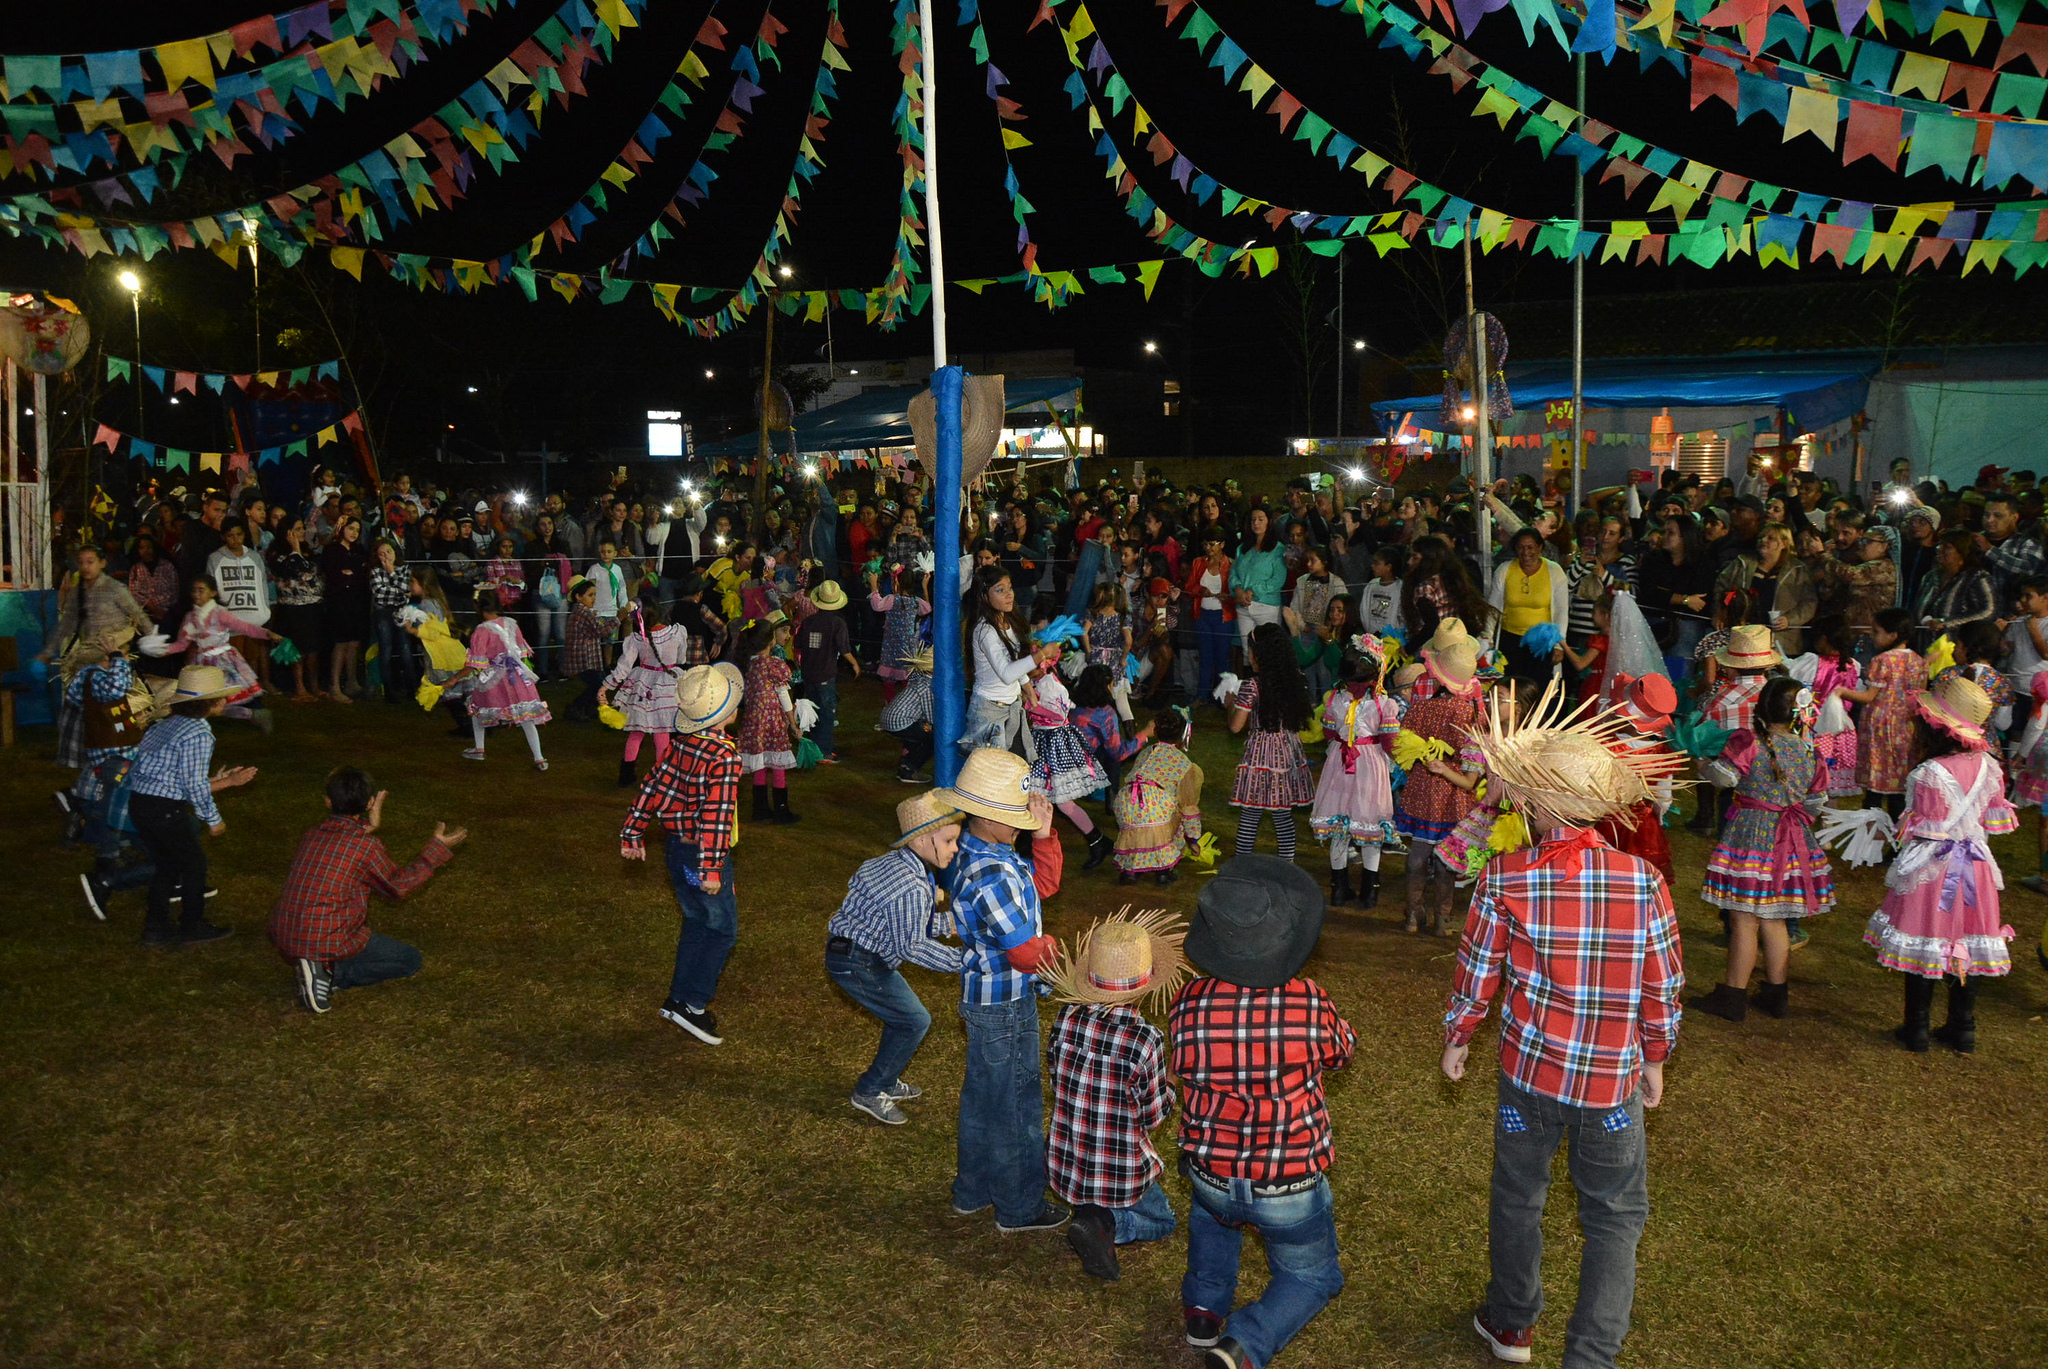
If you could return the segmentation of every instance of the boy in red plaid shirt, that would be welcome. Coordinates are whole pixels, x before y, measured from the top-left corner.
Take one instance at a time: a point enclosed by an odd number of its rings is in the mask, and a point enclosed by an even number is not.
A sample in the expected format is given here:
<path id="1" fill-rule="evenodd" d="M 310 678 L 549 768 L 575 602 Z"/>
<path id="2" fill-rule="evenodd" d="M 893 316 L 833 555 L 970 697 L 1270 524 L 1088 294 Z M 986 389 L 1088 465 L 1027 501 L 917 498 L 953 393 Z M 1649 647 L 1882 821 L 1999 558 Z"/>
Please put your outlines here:
<path id="1" fill-rule="evenodd" d="M 1074 1206 L 1066 1239 L 1088 1274 L 1108 1282 L 1121 1277 L 1116 1245 L 1160 1239 L 1174 1231 L 1175 1215 L 1158 1181 L 1164 1167 L 1149 1137 L 1167 1114 L 1170 1101 L 1164 1059 L 1165 1033 L 1141 1016 L 1136 1004 L 1150 997 L 1158 1005 L 1168 1000 L 1186 972 L 1179 948 L 1184 932 L 1163 910 L 1135 915 L 1123 912 L 1092 927 L 1046 976 L 1061 1004 L 1045 1052 L 1054 1097 L 1048 1129 L 1047 1172 L 1053 1192 Z"/>
<path id="2" fill-rule="evenodd" d="M 1567 1136 L 1584 1240 L 1576 1305 L 1565 1337 L 1564 1364 L 1591 1369 L 1612 1367 L 1630 1325 L 1638 1244 L 1648 1213 L 1643 1109 L 1657 1107 L 1663 1095 L 1663 1064 L 1675 1041 L 1684 975 L 1668 886 L 1648 862 L 1607 846 L 1591 827 L 1605 817 L 1632 822 L 1631 810 L 1681 761 L 1673 755 L 1612 747 L 1625 721 L 1613 712 L 1563 728 L 1554 724 L 1563 705 L 1554 683 L 1525 723 L 1504 725 L 1497 715 L 1476 736 L 1493 790 L 1506 795 L 1540 839 L 1492 860 L 1481 873 L 1469 911 L 1445 1019 L 1444 1075 L 1455 1081 L 1464 1076 L 1471 1039 L 1504 984 L 1490 1219 L 1491 1282 L 1473 1325 L 1498 1360 L 1527 1363 L 1543 1301 L 1541 1220 L 1555 1153 Z"/>

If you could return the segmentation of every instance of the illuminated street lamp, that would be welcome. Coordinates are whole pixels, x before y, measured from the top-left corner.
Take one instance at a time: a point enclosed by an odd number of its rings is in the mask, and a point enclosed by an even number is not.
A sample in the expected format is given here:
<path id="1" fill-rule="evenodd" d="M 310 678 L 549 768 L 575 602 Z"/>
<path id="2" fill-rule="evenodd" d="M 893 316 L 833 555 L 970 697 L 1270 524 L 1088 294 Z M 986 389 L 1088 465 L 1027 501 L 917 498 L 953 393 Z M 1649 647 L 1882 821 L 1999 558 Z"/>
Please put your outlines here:
<path id="1" fill-rule="evenodd" d="M 134 323 L 134 348 L 136 373 L 131 377 L 136 390 L 137 412 L 137 426 L 136 435 L 139 439 L 145 436 L 145 416 L 143 398 L 143 379 L 140 373 L 141 366 L 140 323 L 139 301 L 142 281 L 138 274 L 131 269 L 125 269 L 118 274 L 118 283 L 131 294 Z"/>

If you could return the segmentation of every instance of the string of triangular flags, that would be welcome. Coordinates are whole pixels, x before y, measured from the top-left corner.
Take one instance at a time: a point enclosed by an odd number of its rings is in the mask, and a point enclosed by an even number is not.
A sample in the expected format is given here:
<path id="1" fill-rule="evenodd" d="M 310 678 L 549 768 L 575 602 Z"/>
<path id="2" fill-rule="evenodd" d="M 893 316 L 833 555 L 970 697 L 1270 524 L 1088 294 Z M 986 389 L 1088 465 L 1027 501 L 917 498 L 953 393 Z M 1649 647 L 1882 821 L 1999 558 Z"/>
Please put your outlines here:
<path id="1" fill-rule="evenodd" d="M 984 73 L 984 89 L 995 117 L 1004 167 L 1003 187 L 1017 230 L 1017 252 L 1027 274 L 1036 270 L 1037 246 L 1030 236 L 1028 217 L 1036 208 L 1023 196 L 1011 152 L 1032 146 L 1030 138 L 1008 124 L 1024 122 L 1027 117 L 1018 101 L 1000 93 L 1010 85 L 1007 76 L 991 61 L 986 29 L 980 14 L 978 0 L 960 0 L 958 25 L 969 29 L 970 48 Z"/>
<path id="2" fill-rule="evenodd" d="M 359 434 L 363 425 L 360 410 L 354 410 L 317 430 L 313 435 L 285 443 L 244 451 L 231 450 L 209 451 L 185 449 L 145 440 L 103 423 L 97 425 L 92 445 L 105 448 L 110 454 L 146 461 L 167 470 L 192 471 L 196 461 L 198 471 L 216 473 L 224 469 L 242 471 L 250 470 L 252 461 L 259 466 L 308 455 L 315 448 L 342 442 L 342 433 Z"/>
<path id="3" fill-rule="evenodd" d="M 245 392 L 255 385 L 267 389 L 294 388 L 318 381 L 339 380 L 340 361 L 333 360 L 302 367 L 246 373 L 216 373 L 144 365 L 109 354 L 105 358 L 105 376 L 108 381 L 130 381 L 138 371 L 160 393 L 188 393 L 196 395 L 201 386 L 215 394 L 223 394 L 229 383 Z"/>
<path id="4" fill-rule="evenodd" d="M 882 309 L 872 320 L 886 331 L 894 329 L 904 316 L 919 275 L 917 249 L 923 246 L 924 135 L 922 126 L 924 111 L 923 51 L 927 36 L 922 33 L 918 0 L 897 0 L 893 7 L 891 41 L 901 75 L 901 91 L 891 119 L 897 136 L 897 154 L 901 169 L 897 228 L 890 263 L 882 286 Z"/>

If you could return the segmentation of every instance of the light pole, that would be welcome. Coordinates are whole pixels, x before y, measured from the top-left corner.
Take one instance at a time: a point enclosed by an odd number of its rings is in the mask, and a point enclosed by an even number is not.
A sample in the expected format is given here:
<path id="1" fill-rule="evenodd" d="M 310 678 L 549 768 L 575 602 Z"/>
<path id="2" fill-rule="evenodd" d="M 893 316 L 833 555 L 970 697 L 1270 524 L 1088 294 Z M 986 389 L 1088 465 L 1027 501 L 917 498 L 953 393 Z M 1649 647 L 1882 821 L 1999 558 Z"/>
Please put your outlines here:
<path id="1" fill-rule="evenodd" d="M 141 438 L 146 437 L 144 407 L 144 377 L 141 373 L 142 363 L 140 353 L 140 313 L 139 302 L 142 280 L 132 269 L 124 269 L 118 276 L 119 284 L 131 293 L 134 323 L 134 362 L 130 380 L 136 388 L 137 424 L 136 437 Z"/>

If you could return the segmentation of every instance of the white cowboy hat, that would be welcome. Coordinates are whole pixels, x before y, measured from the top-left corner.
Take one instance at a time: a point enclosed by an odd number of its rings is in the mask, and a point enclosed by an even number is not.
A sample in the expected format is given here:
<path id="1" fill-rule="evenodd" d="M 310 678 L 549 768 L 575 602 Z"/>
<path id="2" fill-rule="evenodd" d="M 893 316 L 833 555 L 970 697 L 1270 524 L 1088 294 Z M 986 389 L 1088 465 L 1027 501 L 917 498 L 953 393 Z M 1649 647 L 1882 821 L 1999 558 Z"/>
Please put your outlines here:
<path id="1" fill-rule="evenodd" d="M 714 729 L 726 722 L 739 710 L 744 694 L 744 678 L 738 668 L 726 661 L 693 668 L 678 677 L 675 689 L 677 708 L 674 730 L 680 733 L 692 734 Z"/>

